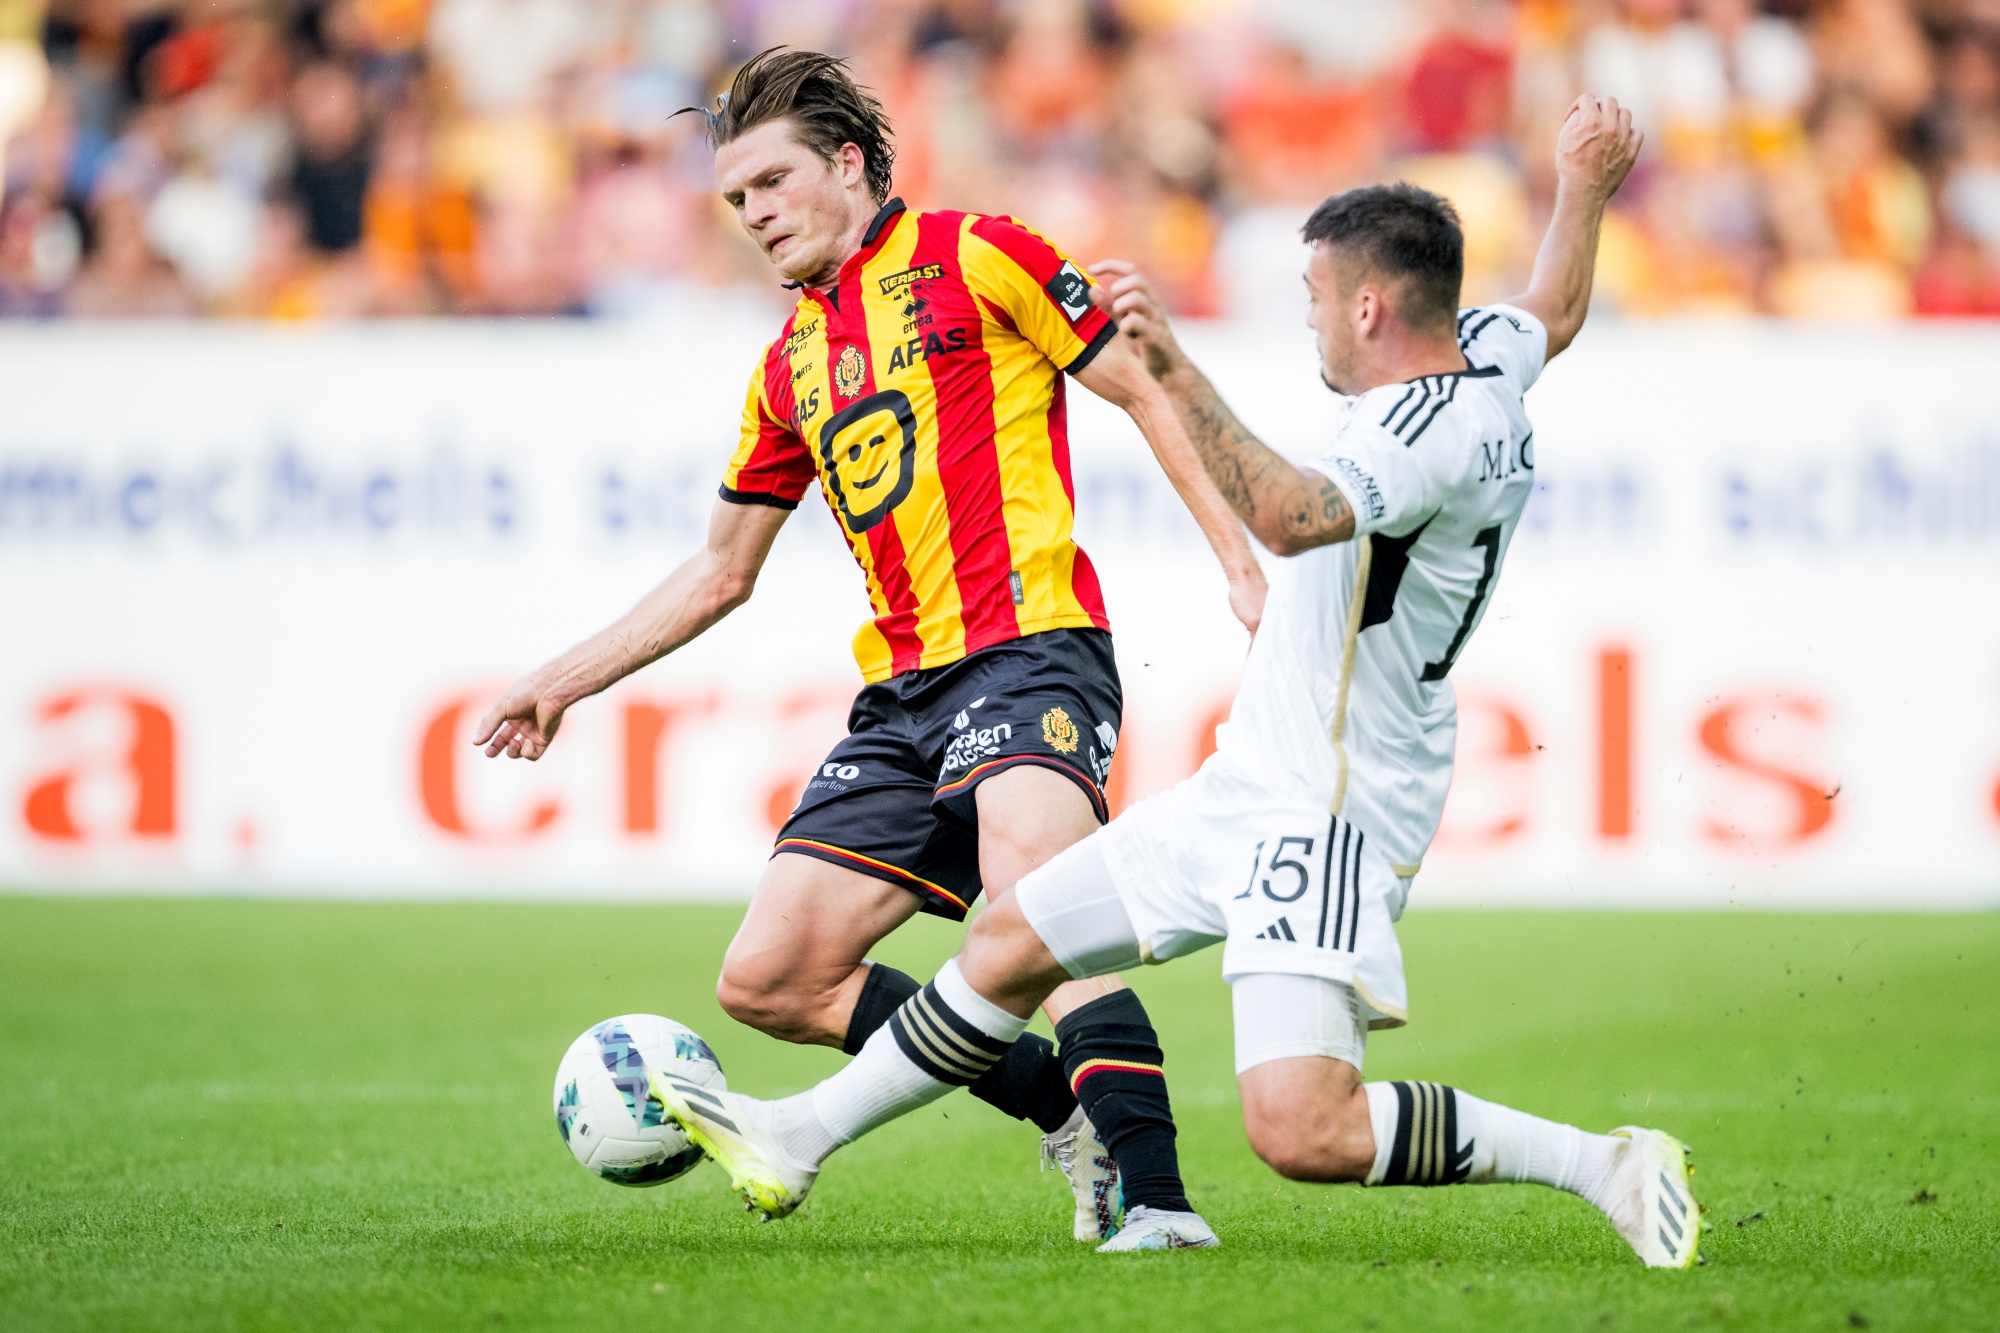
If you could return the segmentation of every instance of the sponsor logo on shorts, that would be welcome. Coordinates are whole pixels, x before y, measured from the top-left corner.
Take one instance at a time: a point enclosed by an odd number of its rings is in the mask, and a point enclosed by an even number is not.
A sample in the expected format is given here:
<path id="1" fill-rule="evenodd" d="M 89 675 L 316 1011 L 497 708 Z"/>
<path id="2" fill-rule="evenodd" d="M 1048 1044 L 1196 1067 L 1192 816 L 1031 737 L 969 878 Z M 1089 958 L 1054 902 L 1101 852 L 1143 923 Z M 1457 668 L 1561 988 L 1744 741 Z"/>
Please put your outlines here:
<path id="1" fill-rule="evenodd" d="M 849 783 L 859 778 L 861 771 L 858 765 L 827 761 L 806 785 L 806 791 L 822 790 L 838 792 L 849 790 Z"/>
<path id="2" fill-rule="evenodd" d="M 952 737 L 945 752 L 942 768 L 947 772 L 970 767 L 980 760 L 998 755 L 1003 744 L 1011 740 L 1012 733 L 1011 724 L 1001 723 L 991 727 L 970 729 Z M 967 713 L 961 712 L 958 718 L 967 719 Z M 962 721 L 958 724 L 965 727 L 968 722 Z"/>
<path id="3" fill-rule="evenodd" d="M 1041 716 L 1041 729 L 1044 742 L 1061 754 L 1074 754 L 1079 748 L 1081 732 L 1064 708 L 1056 707 L 1048 710 Z"/>
<path id="4" fill-rule="evenodd" d="M 1117 731 L 1110 722 L 1100 721 L 1094 729 L 1094 735 L 1099 744 L 1088 746 L 1089 765 L 1092 775 L 1101 789 L 1108 781 L 1110 768 L 1117 744 Z"/>

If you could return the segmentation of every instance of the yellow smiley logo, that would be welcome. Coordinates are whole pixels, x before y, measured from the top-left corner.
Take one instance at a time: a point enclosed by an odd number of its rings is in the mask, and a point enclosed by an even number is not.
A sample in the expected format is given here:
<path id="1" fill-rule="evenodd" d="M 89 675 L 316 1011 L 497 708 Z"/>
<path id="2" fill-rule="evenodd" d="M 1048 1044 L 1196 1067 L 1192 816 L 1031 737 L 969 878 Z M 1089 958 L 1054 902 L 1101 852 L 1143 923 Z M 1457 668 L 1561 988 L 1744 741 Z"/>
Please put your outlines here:
<path id="1" fill-rule="evenodd" d="M 842 409 L 825 423 L 819 434 L 819 461 L 836 505 L 849 531 L 858 534 L 874 528 L 908 496 L 914 481 L 917 435 L 914 409 L 906 393 L 890 390 L 873 394 Z"/>

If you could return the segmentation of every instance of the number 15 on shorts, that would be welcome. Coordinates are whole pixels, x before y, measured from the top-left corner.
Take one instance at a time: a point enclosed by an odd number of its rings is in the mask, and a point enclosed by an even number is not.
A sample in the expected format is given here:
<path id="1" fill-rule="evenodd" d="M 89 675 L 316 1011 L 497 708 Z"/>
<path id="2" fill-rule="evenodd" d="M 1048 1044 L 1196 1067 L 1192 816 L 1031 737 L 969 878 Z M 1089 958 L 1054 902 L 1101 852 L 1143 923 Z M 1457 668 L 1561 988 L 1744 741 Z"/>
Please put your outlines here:
<path id="1" fill-rule="evenodd" d="M 1359 830 L 1333 816 L 1317 830 L 1277 833 L 1257 842 L 1247 882 L 1230 902 L 1230 913 L 1254 931 L 1254 938 L 1353 953 L 1359 928 L 1362 854 L 1365 839 Z M 1269 917 L 1268 923 L 1253 927 L 1250 920 Z"/>

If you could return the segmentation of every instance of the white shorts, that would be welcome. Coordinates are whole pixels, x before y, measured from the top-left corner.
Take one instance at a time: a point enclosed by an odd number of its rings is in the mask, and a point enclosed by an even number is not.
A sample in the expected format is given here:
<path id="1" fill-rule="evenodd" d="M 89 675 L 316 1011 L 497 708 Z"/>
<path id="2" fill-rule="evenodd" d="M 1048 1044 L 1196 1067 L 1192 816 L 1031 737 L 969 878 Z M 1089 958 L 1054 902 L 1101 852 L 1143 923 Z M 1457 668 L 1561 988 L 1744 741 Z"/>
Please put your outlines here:
<path id="1" fill-rule="evenodd" d="M 1260 972 L 1240 975 L 1231 983 L 1235 1038 L 1235 1069 L 1238 1074 L 1269 1061 L 1310 1056 L 1340 1059 L 1361 1070 L 1371 1013 L 1351 987 L 1317 976 Z"/>
<path id="2" fill-rule="evenodd" d="M 1282 973 L 1321 977 L 1351 987 L 1367 1008 L 1371 1028 L 1397 1027 L 1407 1020 L 1407 992 L 1395 926 L 1411 887 L 1361 829 L 1325 811 L 1267 791 L 1241 777 L 1216 756 L 1190 779 L 1125 811 L 1090 839 L 1089 862 L 1103 865 L 1119 897 L 1132 956 L 1110 956 L 1128 947 L 1089 923 L 1105 909 L 1088 894 L 1079 900 L 1050 888 L 1036 904 L 1060 939 L 1075 934 L 1082 952 L 1067 956 L 1022 899 L 1023 909 L 1060 960 L 1079 976 L 1175 958 L 1221 942 L 1224 980 L 1252 973 Z M 1021 882 L 1023 888 L 1061 867 L 1074 848 Z M 1112 952 L 1101 957 L 1086 946 L 1091 940 Z M 1072 878 L 1084 872 L 1079 863 L 1066 871 Z"/>
<path id="3" fill-rule="evenodd" d="M 1361 1069 L 1369 1025 L 1379 1014 L 1348 985 L 1319 975 L 1290 972 L 1248 972 L 1231 977 L 1237 1073 L 1272 1060 L 1310 1056 L 1341 1059 Z M 1083 978 L 1124 970 L 1144 962 L 1139 939 L 1103 854 L 1103 836 L 1100 832 L 1066 850 L 1016 885 L 1016 900 L 1031 926 L 1072 976 Z"/>

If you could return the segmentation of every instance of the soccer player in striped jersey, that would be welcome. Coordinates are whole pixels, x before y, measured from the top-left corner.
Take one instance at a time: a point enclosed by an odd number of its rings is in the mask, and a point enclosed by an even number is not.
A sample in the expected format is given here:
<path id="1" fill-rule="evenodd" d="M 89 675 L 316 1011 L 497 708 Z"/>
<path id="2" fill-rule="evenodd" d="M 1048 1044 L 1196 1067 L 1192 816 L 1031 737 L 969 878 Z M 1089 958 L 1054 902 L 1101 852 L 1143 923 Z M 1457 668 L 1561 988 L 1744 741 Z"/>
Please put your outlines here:
<path id="1" fill-rule="evenodd" d="M 863 572 L 874 613 L 853 640 L 865 684 L 850 714 L 850 731 L 808 780 L 725 959 L 717 994 L 731 1015 L 776 1037 L 858 1050 L 920 986 L 865 954 L 918 910 L 961 920 L 982 890 L 998 902 L 1021 876 L 1096 829 L 1109 816 L 1103 790 L 1121 726 L 1121 693 L 1098 578 L 1071 537 L 1073 500 L 1066 426 L 1066 376 L 1126 410 L 1150 444 L 1224 565 L 1232 608 L 1254 630 L 1265 586 L 1242 527 L 1204 471 L 1163 391 L 1091 296 L 1091 281 L 1049 242 L 1013 218 L 909 210 L 889 195 L 891 152 L 883 111 L 831 56 L 772 50 L 746 63 L 709 124 L 724 199 L 798 294 L 797 306 L 750 376 L 739 444 L 725 471 L 707 545 L 618 623 L 518 682 L 480 724 L 488 754 L 538 758 L 568 707 L 691 640 L 747 598 L 780 524 L 816 481 Z M 1062 1045 L 1025 1037 L 970 1084 L 974 1094 L 1044 1130 L 1044 1154 L 1062 1167 L 1074 1193 L 1076 1238 L 1107 1240 L 1120 1207 L 1186 1210 L 1157 1038 L 1138 998 L 1112 976 L 1061 987 L 1046 1003 Z M 1080 1084 L 1086 1070 L 1121 1069 Z"/>
<path id="2" fill-rule="evenodd" d="M 1635 1125 L 1594 1135 L 1429 1082 L 1362 1082 L 1367 1031 L 1407 1020 L 1403 963 L 1394 928 L 1441 813 L 1452 765 L 1456 713 L 1448 674 L 1485 611 L 1533 478 L 1533 433 L 1521 396 L 1583 325 L 1604 207 L 1635 161 L 1641 140 L 1616 102 L 1586 96 L 1572 107 L 1559 137 L 1557 205 L 1527 293 L 1505 304 L 1459 311 L 1463 240 L 1449 204 L 1409 185 L 1362 188 L 1326 201 L 1306 224 L 1310 307 L 1326 384 L 1345 396 L 1330 444 L 1300 467 L 1257 441 L 1181 351 L 1145 281 L 1126 264 L 1099 266 L 1109 285 L 1096 293 L 1166 387 L 1212 477 L 1257 537 L 1284 557 L 1219 750 L 1190 780 L 1141 804 L 1026 877 L 974 925 L 960 954 L 841 1072 L 804 1095 L 767 1106 L 736 1097 L 717 1119 L 671 1086 L 661 1098 L 768 1211 L 793 1207 L 837 1146 L 1003 1061 L 1036 1003 L 1056 985 L 1221 944 L 1235 1015 L 1237 1069 L 1248 1138 L 1263 1159 L 1291 1179 L 1394 1185 L 1533 1182 L 1572 1191 L 1601 1209 L 1647 1266 L 1685 1268 L 1696 1262 L 1701 1227 L 1680 1142 Z M 1207 1227 L 1163 1211 L 1133 1209 L 1116 1244 L 1167 1249 L 1206 1238 Z M 1124 1074 L 1110 1058 L 1084 1071 L 1081 1086 Z"/>

